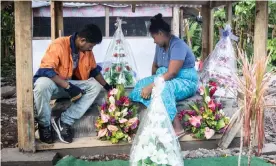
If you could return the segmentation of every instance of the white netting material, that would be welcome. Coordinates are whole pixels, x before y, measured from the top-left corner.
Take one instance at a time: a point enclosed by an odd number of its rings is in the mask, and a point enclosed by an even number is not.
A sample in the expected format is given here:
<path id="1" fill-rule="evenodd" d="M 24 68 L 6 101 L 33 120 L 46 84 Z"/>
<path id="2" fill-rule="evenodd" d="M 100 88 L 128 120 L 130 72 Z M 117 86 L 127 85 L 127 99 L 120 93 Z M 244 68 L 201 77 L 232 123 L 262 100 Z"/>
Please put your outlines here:
<path id="1" fill-rule="evenodd" d="M 110 44 L 109 45 L 108 50 L 103 63 L 103 75 L 106 81 L 111 85 L 122 84 L 127 87 L 133 87 L 139 78 L 138 75 L 137 67 L 135 62 L 131 48 L 129 44 L 124 38 L 124 36 L 122 30 L 122 25 L 124 22 L 120 19 L 118 17 L 116 25 L 117 29 Z"/>
<path id="2" fill-rule="evenodd" d="M 234 49 L 231 42 L 231 39 L 236 40 L 237 40 L 237 37 L 232 34 L 230 25 L 226 25 L 225 29 L 222 32 L 222 36 L 218 43 L 216 44 L 215 48 L 204 62 L 203 68 L 200 74 L 200 77 L 204 85 L 205 84 L 207 83 L 212 79 L 216 80 L 219 84 L 219 87 L 215 94 L 215 96 L 226 97 L 235 97 L 237 92 L 237 86 L 234 75 L 238 74 L 237 73 L 237 61 Z"/>
<path id="3" fill-rule="evenodd" d="M 141 122 L 135 138 L 132 145 L 130 157 L 130 165 L 133 166 L 163 165 L 170 166 L 183 166 L 184 164 L 179 143 L 172 126 L 171 121 L 161 98 L 161 94 L 164 88 L 165 83 L 163 77 L 158 77 L 155 81 L 155 86 L 152 93 L 152 101 Z"/>

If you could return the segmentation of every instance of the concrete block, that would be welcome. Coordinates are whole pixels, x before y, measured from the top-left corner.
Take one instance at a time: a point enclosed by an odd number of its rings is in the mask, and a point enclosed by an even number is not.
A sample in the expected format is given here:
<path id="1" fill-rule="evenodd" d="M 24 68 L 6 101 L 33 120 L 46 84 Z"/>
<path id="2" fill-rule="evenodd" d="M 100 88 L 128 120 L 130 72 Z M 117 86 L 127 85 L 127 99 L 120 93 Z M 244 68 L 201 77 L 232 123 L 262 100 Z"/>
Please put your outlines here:
<path id="1" fill-rule="evenodd" d="M 269 144 L 264 144 L 264 146 L 262 150 L 262 154 L 265 155 L 276 155 L 276 144 L 274 143 L 267 143 Z"/>
<path id="2" fill-rule="evenodd" d="M 1 164 L 3 166 L 47 166 L 51 166 L 55 164 L 58 159 L 58 155 L 56 152 L 44 151 L 33 153 L 27 153 L 19 152 L 19 149 L 15 148 L 6 148 L 1 150 L 1 157 L 2 155 Z"/>

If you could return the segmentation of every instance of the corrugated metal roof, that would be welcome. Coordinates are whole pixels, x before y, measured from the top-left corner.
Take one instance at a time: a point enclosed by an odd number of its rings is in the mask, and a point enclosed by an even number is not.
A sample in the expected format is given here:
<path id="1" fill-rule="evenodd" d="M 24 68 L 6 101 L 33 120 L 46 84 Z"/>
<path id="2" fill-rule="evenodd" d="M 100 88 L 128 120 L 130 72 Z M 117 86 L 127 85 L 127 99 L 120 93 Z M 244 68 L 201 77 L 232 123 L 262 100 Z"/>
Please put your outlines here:
<path id="1" fill-rule="evenodd" d="M 102 5 L 112 7 L 126 7 L 130 6 L 129 4 L 125 4 L 111 3 L 80 3 L 68 2 L 70 3 L 64 2 L 63 5 L 65 7 L 84 7 L 89 6 Z M 141 6 L 145 7 L 150 6 L 173 7 L 191 7 L 193 8 L 198 7 L 196 8 L 201 7 L 201 5 L 197 5 L 181 4 L 148 4 L 144 3 L 146 4 L 136 4 L 136 6 Z M 33 0 L 32 3 L 32 8 L 37 8 L 41 7 L 48 6 L 50 5 L 50 1 L 44 2 L 46 1 Z"/>

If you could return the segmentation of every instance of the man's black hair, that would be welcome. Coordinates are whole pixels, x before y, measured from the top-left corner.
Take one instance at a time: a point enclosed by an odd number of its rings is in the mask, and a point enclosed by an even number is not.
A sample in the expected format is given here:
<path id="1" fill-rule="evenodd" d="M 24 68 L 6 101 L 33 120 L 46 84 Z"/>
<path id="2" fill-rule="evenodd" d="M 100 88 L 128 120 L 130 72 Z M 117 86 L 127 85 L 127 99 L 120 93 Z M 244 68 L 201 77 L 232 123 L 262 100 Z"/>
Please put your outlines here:
<path id="1" fill-rule="evenodd" d="M 84 38 L 88 41 L 87 42 L 91 43 L 95 43 L 97 44 L 101 43 L 103 36 L 102 38 L 102 33 L 98 26 L 94 24 L 90 24 L 86 25 L 79 33 L 78 31 L 78 36 L 82 38 Z"/>

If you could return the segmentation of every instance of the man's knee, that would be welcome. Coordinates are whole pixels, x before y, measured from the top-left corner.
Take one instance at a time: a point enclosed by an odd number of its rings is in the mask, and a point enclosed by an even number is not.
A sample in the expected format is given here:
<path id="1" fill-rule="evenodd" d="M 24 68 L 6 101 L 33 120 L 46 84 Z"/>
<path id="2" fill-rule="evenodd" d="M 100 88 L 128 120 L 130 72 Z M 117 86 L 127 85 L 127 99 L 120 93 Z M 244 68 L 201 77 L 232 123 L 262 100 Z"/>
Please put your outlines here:
<path id="1" fill-rule="evenodd" d="M 98 81 L 94 80 L 90 80 L 88 81 L 87 82 L 87 86 L 88 86 L 87 90 L 92 92 L 95 93 L 99 93 L 102 89 L 103 87 L 102 86 Z"/>
<path id="2" fill-rule="evenodd" d="M 50 78 L 45 77 L 41 77 L 38 79 L 37 80 L 34 85 L 34 93 L 41 93 L 48 92 L 49 90 L 53 91 L 56 85 L 55 84 Z"/>

